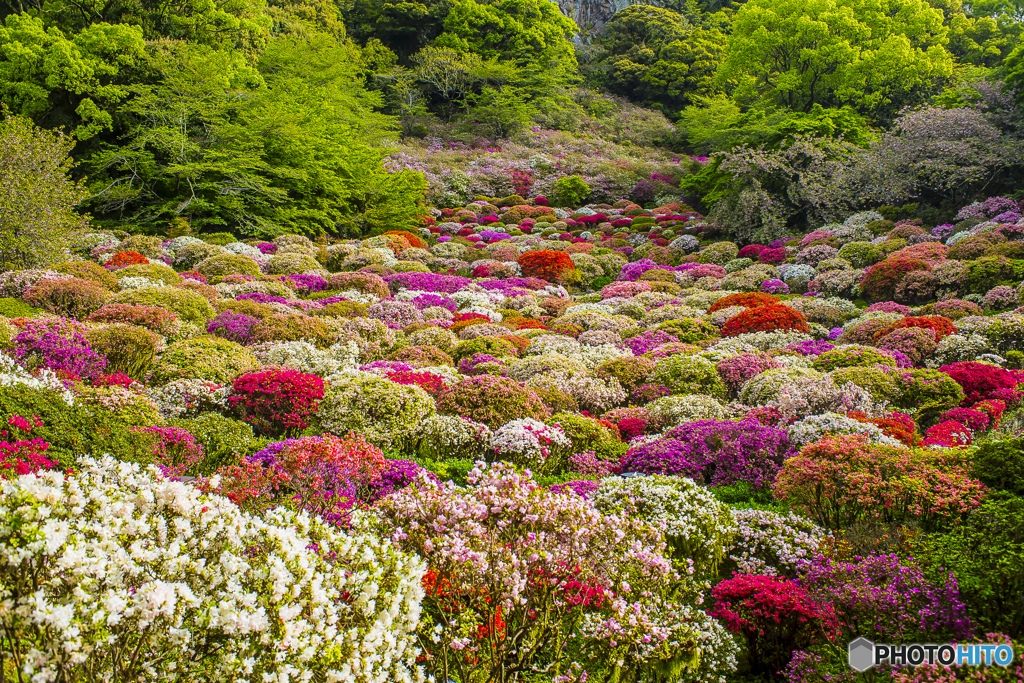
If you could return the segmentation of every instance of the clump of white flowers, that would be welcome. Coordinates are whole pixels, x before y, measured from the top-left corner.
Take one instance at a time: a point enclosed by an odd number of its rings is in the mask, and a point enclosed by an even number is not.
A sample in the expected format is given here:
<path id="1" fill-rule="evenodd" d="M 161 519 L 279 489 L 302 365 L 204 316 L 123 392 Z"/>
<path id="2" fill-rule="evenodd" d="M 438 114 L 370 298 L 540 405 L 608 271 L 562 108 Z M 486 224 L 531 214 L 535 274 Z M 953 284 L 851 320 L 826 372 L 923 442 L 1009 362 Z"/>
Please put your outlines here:
<path id="1" fill-rule="evenodd" d="M 792 512 L 784 515 L 772 511 L 751 509 L 733 510 L 739 529 L 736 543 L 730 550 L 729 559 L 736 563 L 739 573 L 775 576 L 780 575 L 795 578 L 801 565 L 812 560 L 819 550 L 820 545 L 829 536 L 828 532 L 807 519 Z"/>
<path id="2" fill-rule="evenodd" d="M 732 544 L 737 528 L 731 509 L 689 478 L 659 475 L 629 477 L 607 477 L 601 480 L 599 488 L 588 496 L 596 508 L 606 514 L 616 513 L 639 519 L 662 531 L 675 559 L 688 565 L 687 572 L 700 574 L 713 573 Z"/>
<path id="3" fill-rule="evenodd" d="M 7 636 L 4 648 L 26 679 L 38 683 L 74 680 L 122 682 L 212 680 L 252 683 L 303 681 L 376 682 L 414 680 L 412 635 L 420 619 L 422 561 L 363 530 L 361 517 L 347 534 L 305 514 L 275 508 L 262 518 L 249 515 L 221 496 L 203 494 L 188 484 L 164 479 L 155 468 L 148 471 L 107 457 L 100 461 L 85 459 L 74 477 L 51 471 L 2 482 L 0 501 L 0 625 Z"/>

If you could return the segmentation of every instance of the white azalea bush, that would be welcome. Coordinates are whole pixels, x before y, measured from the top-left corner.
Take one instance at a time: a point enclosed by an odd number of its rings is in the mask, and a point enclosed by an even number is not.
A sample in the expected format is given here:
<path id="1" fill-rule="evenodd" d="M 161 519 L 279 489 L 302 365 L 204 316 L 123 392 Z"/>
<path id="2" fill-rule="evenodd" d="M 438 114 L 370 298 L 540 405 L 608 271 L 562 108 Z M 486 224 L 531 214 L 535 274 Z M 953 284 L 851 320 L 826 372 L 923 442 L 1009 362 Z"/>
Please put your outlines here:
<path id="1" fill-rule="evenodd" d="M 792 512 L 785 515 L 766 510 L 748 509 L 739 509 L 733 511 L 739 528 L 735 543 L 729 551 L 729 559 L 736 564 L 737 571 L 742 574 L 753 574 L 796 578 L 801 565 L 813 560 L 825 540 L 829 538 L 829 533 L 809 520 Z"/>
<path id="2" fill-rule="evenodd" d="M 588 496 L 597 508 L 607 514 L 621 514 L 643 520 L 663 532 L 674 557 L 686 573 L 703 575 L 714 573 L 731 545 L 737 530 L 736 522 L 729 506 L 718 501 L 712 493 L 689 478 L 660 475 L 646 475 L 630 477 L 607 477 L 601 480 L 600 487 Z"/>
<path id="3" fill-rule="evenodd" d="M 572 442 L 558 425 L 547 425 L 531 418 L 515 419 L 500 427 L 490 436 L 490 446 L 494 459 L 506 460 L 518 465 L 544 471 L 572 446 Z"/>
<path id="4" fill-rule="evenodd" d="M 84 458 L 77 476 L 48 471 L 3 482 L 0 491 L 0 624 L 6 636 L 4 648 L 24 679 L 39 683 L 55 681 L 230 681 L 237 683 L 308 681 L 362 682 L 409 681 L 414 679 L 412 636 L 420 619 L 422 561 L 356 526 L 346 534 L 305 515 L 275 508 L 261 518 L 248 515 L 222 496 L 202 494 L 191 486 L 107 457 L 99 461 Z"/>

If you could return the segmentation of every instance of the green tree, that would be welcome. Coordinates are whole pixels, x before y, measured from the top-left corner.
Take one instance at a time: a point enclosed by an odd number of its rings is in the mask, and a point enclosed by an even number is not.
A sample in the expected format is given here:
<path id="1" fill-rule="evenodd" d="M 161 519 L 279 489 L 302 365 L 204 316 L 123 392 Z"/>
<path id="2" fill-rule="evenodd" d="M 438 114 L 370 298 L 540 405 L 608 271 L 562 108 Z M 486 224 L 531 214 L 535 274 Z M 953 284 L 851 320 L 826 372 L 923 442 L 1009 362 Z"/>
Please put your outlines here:
<path id="1" fill-rule="evenodd" d="M 436 41 L 437 46 L 476 54 L 486 61 L 491 60 L 513 66 L 519 70 L 525 85 L 535 92 L 547 92 L 575 77 L 578 69 L 572 37 L 578 32 L 573 21 L 562 15 L 557 5 L 549 0 L 456 0 L 444 23 L 445 32 Z"/>
<path id="2" fill-rule="evenodd" d="M 71 163 L 68 155 L 73 143 L 65 136 L 37 128 L 26 118 L 12 115 L 6 110 L 0 125 L 0 270 L 49 265 L 65 259 L 68 238 L 73 231 L 85 225 L 85 218 L 74 211 L 74 207 L 85 195 L 83 189 L 69 178 Z"/>
<path id="3" fill-rule="evenodd" d="M 898 109 L 926 98 L 941 80 L 952 75 L 953 59 L 945 47 L 949 31 L 943 24 L 943 14 L 921 0 L 750 0 L 735 13 L 724 59 L 718 74 L 720 85 L 733 84 L 733 96 L 743 105 L 767 104 L 808 112 L 816 103 L 828 107 L 850 104 L 869 117 L 884 120 L 893 117 Z"/>
<path id="4" fill-rule="evenodd" d="M 126 110 L 133 122 L 120 145 L 109 145 L 90 160 L 94 170 L 92 206 L 101 217 L 121 220 L 128 218 L 157 229 L 180 217 L 197 227 L 223 226 L 242 233 L 270 236 L 290 231 L 311 234 L 356 232 L 390 223 L 390 227 L 409 227 L 418 213 L 416 202 L 422 195 L 422 179 L 410 173 L 390 175 L 383 168 L 384 146 L 392 120 L 373 112 L 381 97 L 361 87 L 359 49 L 325 34 L 277 37 L 267 45 L 255 66 L 249 66 L 243 56 L 192 44 L 173 44 L 162 47 L 150 58 L 160 77 L 155 85 L 137 85 Z"/>
<path id="5" fill-rule="evenodd" d="M 62 126 L 73 129 L 77 138 L 84 140 L 112 127 L 114 110 L 130 94 L 121 76 L 123 71 L 138 66 L 143 59 L 145 46 L 141 29 L 135 26 L 100 23 L 92 24 L 70 36 L 55 27 L 47 28 L 42 19 L 25 14 L 8 15 L 0 29 L 0 98 L 15 111 L 49 127 Z"/>
<path id="6" fill-rule="evenodd" d="M 442 33 L 445 20 L 453 4 L 451 0 L 356 0 L 344 11 L 347 26 L 352 37 L 364 44 L 376 39 L 396 54 L 402 66 L 411 66 L 413 54 L 432 43 Z"/>
<path id="7" fill-rule="evenodd" d="M 49 27 L 55 27 L 68 34 L 75 34 L 97 24 L 114 24 L 139 27 L 147 40 L 166 38 L 191 42 L 228 49 L 236 48 L 251 51 L 258 49 L 268 37 L 272 22 L 265 0 L 0 0 L 0 12 L 6 14 L 27 12 L 39 17 Z"/>

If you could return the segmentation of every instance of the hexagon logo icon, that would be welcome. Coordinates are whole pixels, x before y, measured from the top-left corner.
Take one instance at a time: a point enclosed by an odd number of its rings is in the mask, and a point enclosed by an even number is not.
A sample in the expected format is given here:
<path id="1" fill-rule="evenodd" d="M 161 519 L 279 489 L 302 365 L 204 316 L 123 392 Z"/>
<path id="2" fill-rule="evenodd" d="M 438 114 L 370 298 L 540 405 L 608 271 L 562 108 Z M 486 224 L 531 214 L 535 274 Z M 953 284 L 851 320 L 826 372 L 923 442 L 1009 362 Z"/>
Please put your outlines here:
<path id="1" fill-rule="evenodd" d="M 861 672 L 867 671 L 874 666 L 874 643 L 863 637 L 859 637 L 848 644 L 848 660 L 850 667 L 856 671 Z"/>

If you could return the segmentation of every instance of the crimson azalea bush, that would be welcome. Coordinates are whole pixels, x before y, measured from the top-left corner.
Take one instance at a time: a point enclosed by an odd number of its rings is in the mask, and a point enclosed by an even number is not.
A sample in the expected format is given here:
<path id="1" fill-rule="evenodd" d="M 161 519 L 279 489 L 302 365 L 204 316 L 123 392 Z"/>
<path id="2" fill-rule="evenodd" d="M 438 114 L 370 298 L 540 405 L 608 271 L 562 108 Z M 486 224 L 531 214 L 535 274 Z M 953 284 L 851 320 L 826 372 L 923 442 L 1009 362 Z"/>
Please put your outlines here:
<path id="1" fill-rule="evenodd" d="M 741 334 L 755 332 L 786 331 L 793 331 L 806 333 L 810 331 L 805 316 L 789 307 L 778 304 L 750 308 L 728 320 L 721 331 L 723 337 L 733 337 Z"/>
<path id="2" fill-rule="evenodd" d="M 935 332 L 935 341 L 941 341 L 944 337 L 957 333 L 957 328 L 950 319 L 940 316 L 920 316 L 903 318 L 876 332 L 874 338 L 876 342 L 880 342 L 888 335 L 898 330 L 910 328 L 921 328 Z"/>
<path id="3" fill-rule="evenodd" d="M 324 395 L 324 382 L 320 377 L 287 369 L 270 369 L 241 375 L 234 380 L 228 399 L 228 404 L 259 433 L 271 436 L 298 431 L 308 426 L 310 417 L 315 414 Z"/>
<path id="4" fill-rule="evenodd" d="M 965 361 L 942 366 L 938 370 L 948 375 L 964 389 L 963 406 L 969 406 L 981 401 L 993 399 L 1005 401 L 1009 404 L 1019 404 L 1022 394 L 1017 388 L 1017 380 L 1011 372 L 997 366 L 973 361 Z"/>
<path id="5" fill-rule="evenodd" d="M 773 485 L 775 496 L 825 528 L 839 530 L 861 520 L 874 519 L 888 523 L 917 520 L 928 530 L 948 525 L 978 506 L 985 493 L 985 486 L 971 476 L 970 464 L 965 454 L 955 450 L 931 450 L 872 445 L 866 437 L 857 435 L 824 438 L 803 448 L 798 455 L 785 461 Z"/>
<path id="6" fill-rule="evenodd" d="M 873 302 L 887 301 L 894 299 L 896 287 L 903 277 L 912 272 L 931 270 L 929 265 L 924 259 L 905 257 L 891 257 L 868 268 L 860 285 L 862 292 L 867 299 Z"/>
<path id="7" fill-rule="evenodd" d="M 828 604 L 814 600 L 805 588 L 791 580 L 759 575 L 740 574 L 716 585 L 711 595 L 715 605 L 708 614 L 721 620 L 730 631 L 745 638 L 751 670 L 756 674 L 772 677 L 790 662 L 793 651 L 805 649 L 824 641 L 834 641 L 839 634 L 835 614 Z"/>

